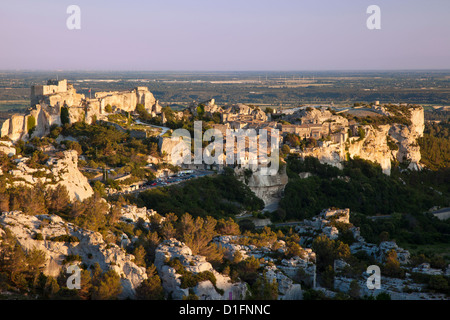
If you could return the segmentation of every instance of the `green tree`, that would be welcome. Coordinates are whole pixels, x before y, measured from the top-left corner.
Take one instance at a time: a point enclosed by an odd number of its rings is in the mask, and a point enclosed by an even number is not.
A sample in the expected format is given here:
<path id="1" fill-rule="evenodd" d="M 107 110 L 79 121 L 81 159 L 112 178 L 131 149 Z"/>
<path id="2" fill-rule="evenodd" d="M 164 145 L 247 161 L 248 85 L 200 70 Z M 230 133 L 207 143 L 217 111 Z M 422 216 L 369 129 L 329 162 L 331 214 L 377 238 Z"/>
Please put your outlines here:
<path id="1" fill-rule="evenodd" d="M 230 217 L 226 219 L 222 218 L 217 221 L 216 227 L 216 231 L 218 234 L 225 235 L 239 235 L 240 233 L 239 225 Z"/>
<path id="2" fill-rule="evenodd" d="M 61 121 L 62 125 L 69 124 L 70 122 L 69 108 L 65 106 L 63 107 L 61 107 L 60 116 Z"/>
<path id="3" fill-rule="evenodd" d="M 431 276 L 428 284 L 429 288 L 436 291 L 441 292 L 447 292 L 449 288 L 449 284 L 447 279 L 443 276 L 441 275 L 437 275 L 435 276 Z"/>
<path id="4" fill-rule="evenodd" d="M 140 285 L 136 289 L 136 298 L 140 300 L 160 300 L 164 298 L 164 294 L 160 278 L 157 273 L 155 265 L 151 265 L 147 270 L 147 274 L 148 278 L 142 281 Z"/>
<path id="5" fill-rule="evenodd" d="M 268 279 L 265 273 L 262 276 L 257 278 L 251 289 L 252 293 L 251 298 L 253 300 L 277 300 L 278 296 L 278 284 L 275 278 L 271 281 Z"/>
<path id="6" fill-rule="evenodd" d="M 332 289 L 334 288 L 334 281 L 335 273 L 333 268 L 331 265 L 327 265 L 325 268 L 325 269 L 321 274 L 322 285 L 327 288 Z"/>
<path id="7" fill-rule="evenodd" d="M 120 280 L 120 276 L 113 270 L 109 270 L 109 271 L 103 274 L 100 281 L 99 285 L 93 287 L 92 299 L 97 300 L 108 300 L 117 299 L 122 290 L 122 288 Z"/>
<path id="8" fill-rule="evenodd" d="M 26 256 L 27 271 L 30 275 L 33 286 L 36 286 L 36 282 L 40 273 L 43 271 L 43 268 L 46 261 L 46 255 L 44 251 L 34 248 L 34 249 L 27 253 Z"/>
<path id="9" fill-rule="evenodd" d="M 135 256 L 134 263 L 139 266 L 142 267 L 146 267 L 145 256 L 146 256 L 146 252 L 143 246 L 141 245 L 137 247 L 134 249 L 133 254 Z"/>
<path id="10" fill-rule="evenodd" d="M 290 147 L 286 144 L 284 144 L 281 149 L 282 154 L 287 155 L 290 153 Z"/>
<path id="11" fill-rule="evenodd" d="M 108 212 L 109 207 L 107 203 L 98 193 L 94 193 L 94 195 L 82 201 L 75 201 L 72 206 L 71 213 L 72 217 L 74 217 L 77 224 L 82 227 L 93 231 L 97 231 L 101 228 L 105 226 L 107 221 L 106 217 Z"/>
<path id="12" fill-rule="evenodd" d="M 52 213 L 56 213 L 65 212 L 69 207 L 70 203 L 70 199 L 69 194 L 67 188 L 63 185 L 59 184 L 54 188 L 48 188 L 45 195 L 45 202 L 48 209 Z"/>
<path id="13" fill-rule="evenodd" d="M 315 238 L 312 245 L 312 249 L 316 254 L 316 263 L 319 270 L 324 270 L 326 266 L 333 265 L 336 256 L 335 249 L 335 242 L 327 237 L 327 236 L 322 234 Z"/>

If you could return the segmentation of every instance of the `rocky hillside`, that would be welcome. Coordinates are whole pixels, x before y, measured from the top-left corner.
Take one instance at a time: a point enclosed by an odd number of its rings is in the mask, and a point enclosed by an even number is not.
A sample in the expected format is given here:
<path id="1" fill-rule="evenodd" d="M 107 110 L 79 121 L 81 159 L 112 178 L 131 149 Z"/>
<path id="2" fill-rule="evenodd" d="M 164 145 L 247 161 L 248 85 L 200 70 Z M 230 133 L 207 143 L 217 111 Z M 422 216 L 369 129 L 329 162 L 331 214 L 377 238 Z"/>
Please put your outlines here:
<path id="1" fill-rule="evenodd" d="M 0 217 L 0 236 L 5 235 L 3 229 L 8 229 L 17 240 L 20 246 L 26 251 L 41 250 L 45 253 L 44 274 L 56 277 L 69 265 L 82 263 L 88 267 L 98 263 L 103 271 L 114 270 L 121 278 L 122 288 L 122 297 L 133 297 L 135 288 L 147 277 L 145 268 L 139 267 L 133 262 L 134 256 L 127 253 L 117 245 L 105 242 L 100 233 L 81 228 L 71 223 L 66 222 L 57 215 L 40 215 L 34 216 L 26 215 L 21 212 L 4 212 Z M 71 257 L 77 257 L 76 261 L 66 262 Z"/>
<path id="2" fill-rule="evenodd" d="M 33 186 L 40 183 L 49 188 L 54 188 L 59 185 L 66 187 L 71 201 L 77 200 L 81 201 L 93 195 L 93 190 L 89 183 L 87 178 L 78 170 L 78 153 L 74 150 L 68 150 L 61 153 L 62 157 L 55 157 L 48 160 L 46 165 L 41 168 L 30 168 L 27 164 L 27 158 L 21 160 L 14 169 L 9 172 L 10 177 L 5 184 L 10 185 L 18 185 Z"/>
<path id="3" fill-rule="evenodd" d="M 156 250 L 155 257 L 155 264 L 162 281 L 166 296 L 179 300 L 188 295 L 191 291 L 202 300 L 227 300 L 231 297 L 236 300 L 242 299 L 246 296 L 247 288 L 245 283 L 240 282 L 232 283 L 230 278 L 214 270 L 211 264 L 207 262 L 204 256 L 197 255 L 193 255 L 191 249 L 181 242 L 175 239 L 171 239 L 162 242 Z"/>

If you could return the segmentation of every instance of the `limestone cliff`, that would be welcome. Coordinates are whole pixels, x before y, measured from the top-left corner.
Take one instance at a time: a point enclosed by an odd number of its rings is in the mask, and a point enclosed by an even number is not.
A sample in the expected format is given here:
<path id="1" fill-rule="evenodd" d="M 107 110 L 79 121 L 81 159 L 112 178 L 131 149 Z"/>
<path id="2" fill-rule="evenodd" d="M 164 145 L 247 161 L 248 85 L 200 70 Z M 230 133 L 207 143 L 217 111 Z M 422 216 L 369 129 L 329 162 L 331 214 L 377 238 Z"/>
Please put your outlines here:
<path id="1" fill-rule="evenodd" d="M 406 114 L 401 115 L 411 123 L 409 125 L 396 123 L 376 126 L 372 125 L 364 125 L 359 128 L 364 132 L 363 136 L 357 137 L 351 137 L 344 141 L 336 143 L 331 141 L 320 141 L 318 147 L 304 150 L 300 153 L 302 157 L 309 156 L 317 157 L 321 162 L 340 167 L 342 166 L 341 162 L 347 159 L 347 155 L 351 158 L 357 157 L 379 163 L 384 173 L 390 174 L 391 168 L 391 161 L 405 162 L 409 163 L 409 168 L 417 170 L 423 167 L 419 164 L 421 157 L 420 148 L 416 140 L 423 135 L 424 125 L 424 112 L 422 107 L 411 107 Z"/>
<path id="2" fill-rule="evenodd" d="M 286 168 L 284 165 L 279 171 L 276 175 L 262 175 L 259 171 L 253 172 L 251 176 L 247 180 L 243 174 L 239 175 L 239 169 L 237 173 L 240 179 L 245 182 L 250 189 L 254 192 L 256 196 L 263 200 L 266 208 L 271 209 L 269 208 L 275 209 L 279 201 L 282 197 L 283 192 L 288 180 L 286 172 Z"/>

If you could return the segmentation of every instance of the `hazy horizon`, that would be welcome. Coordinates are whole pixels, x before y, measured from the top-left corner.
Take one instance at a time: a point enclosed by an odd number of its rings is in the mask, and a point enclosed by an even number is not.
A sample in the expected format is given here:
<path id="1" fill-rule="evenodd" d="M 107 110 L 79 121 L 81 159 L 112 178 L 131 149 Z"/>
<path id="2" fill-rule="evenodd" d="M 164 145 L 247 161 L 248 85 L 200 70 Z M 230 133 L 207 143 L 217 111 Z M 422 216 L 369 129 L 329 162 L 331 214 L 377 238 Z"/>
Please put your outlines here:
<path id="1" fill-rule="evenodd" d="M 223 1 L 192 0 L 188 2 L 180 0 L 152 1 L 131 0 L 126 2 L 86 1 L 17 0 L 0 4 L 0 44 L 0 70 L 45 71 L 128 71 L 169 72 L 184 71 L 199 72 L 342 71 L 379 71 L 450 70 L 450 18 L 450 0 L 397 0 L 351 0 L 339 3 L 333 0 L 310 1 L 288 0 L 277 2 L 269 0 Z M 381 8 L 381 30 L 369 30 L 365 24 L 368 18 L 367 7 L 374 4 Z M 81 30 L 69 30 L 65 24 L 70 14 L 66 13 L 67 7 L 74 4 L 81 8 Z"/>
<path id="2" fill-rule="evenodd" d="M 348 72 L 365 73 L 404 72 L 450 72 L 450 68 L 432 69 L 422 69 L 416 68 L 418 69 L 312 69 L 296 70 L 292 69 L 268 70 L 259 69 L 251 70 L 212 70 L 176 69 L 171 70 L 157 69 L 152 70 L 138 69 L 135 70 L 131 69 L 119 69 L 115 70 L 101 69 L 0 69 L 0 72 L 73 72 L 78 73 L 87 72 L 121 73 L 119 72 L 126 73 L 176 73 L 178 72 L 195 73 L 256 73 L 265 72 L 269 73 L 288 72 L 292 73 L 307 72 L 315 73 L 314 72 L 324 73 L 329 72 L 331 73 L 336 72 L 340 72 L 344 73 Z"/>

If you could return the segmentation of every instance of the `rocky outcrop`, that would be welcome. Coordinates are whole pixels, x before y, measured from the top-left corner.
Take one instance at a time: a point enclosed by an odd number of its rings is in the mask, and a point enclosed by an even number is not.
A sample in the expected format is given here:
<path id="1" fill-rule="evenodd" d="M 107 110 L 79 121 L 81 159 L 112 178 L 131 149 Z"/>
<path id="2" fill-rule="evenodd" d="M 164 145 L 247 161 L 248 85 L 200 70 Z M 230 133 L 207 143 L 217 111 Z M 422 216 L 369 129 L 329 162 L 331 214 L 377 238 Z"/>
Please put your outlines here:
<path id="1" fill-rule="evenodd" d="M 65 260 L 68 256 L 79 256 L 82 263 L 89 267 L 98 263 L 103 271 L 114 270 L 121 277 L 121 281 L 123 288 L 122 297 L 133 297 L 135 288 L 147 277 L 144 267 L 139 267 L 133 262 L 134 256 L 126 253 L 123 249 L 113 243 L 105 243 L 100 233 L 81 228 L 71 223 L 66 222 L 58 216 L 54 215 L 42 215 L 34 216 L 26 215 L 21 212 L 16 211 L 14 212 L 6 212 L 0 215 L 0 226 L 4 229 L 8 229 L 17 240 L 21 247 L 27 251 L 35 249 L 42 250 L 46 256 L 46 260 L 43 271 L 46 275 L 57 277 L 66 265 Z M 58 238 L 63 239 L 62 237 L 70 236 L 79 241 L 73 242 L 66 242 L 57 240 Z"/>
<path id="2" fill-rule="evenodd" d="M 300 284 L 295 283 L 292 279 L 288 277 L 280 270 L 275 266 L 267 266 L 265 269 L 265 275 L 268 281 L 271 282 L 276 281 L 278 288 L 278 300 L 303 300 L 303 293 Z"/>
<path id="3" fill-rule="evenodd" d="M 226 300 L 231 297 L 234 300 L 239 300 L 245 297 L 247 290 L 247 286 L 241 282 L 232 283 L 230 278 L 214 270 L 210 263 L 206 261 L 205 257 L 192 254 L 192 250 L 183 243 L 175 239 L 171 239 L 162 242 L 157 248 L 155 254 L 155 261 L 154 263 L 161 278 L 164 290 L 167 297 L 169 296 L 176 300 L 180 300 L 189 295 L 189 289 L 202 300 Z M 215 279 L 215 285 L 209 280 L 202 281 L 190 288 L 181 288 L 181 275 L 172 267 L 168 263 L 175 258 L 179 259 L 186 272 L 196 274 L 207 271 L 213 274 Z"/>
<path id="4" fill-rule="evenodd" d="M 121 208 L 121 215 L 120 220 L 121 220 L 128 223 L 136 224 L 136 223 L 141 220 L 147 227 L 151 222 L 151 217 L 158 213 L 157 212 L 151 209 L 147 209 L 146 207 L 138 207 L 134 205 L 126 205 Z M 161 221 L 163 221 L 165 217 L 161 217 Z"/>
<path id="5" fill-rule="evenodd" d="M 283 259 L 277 267 L 280 270 L 287 276 L 292 279 L 297 279 L 300 273 L 304 283 L 313 288 L 317 287 L 316 286 L 316 274 L 315 253 L 310 249 L 305 249 L 307 256 L 303 258 L 296 256 L 289 259 Z"/>
<path id="6" fill-rule="evenodd" d="M 381 293 L 385 293 L 389 294 L 392 300 L 448 300 L 448 297 L 444 294 L 434 292 L 427 289 L 427 284 L 414 283 L 408 273 L 405 279 L 392 278 L 383 276 L 381 280 L 381 289 L 369 289 L 367 283 L 367 279 L 370 275 L 364 271 L 359 279 L 348 278 L 340 275 L 336 275 L 334 281 L 334 290 L 338 292 L 343 292 L 350 293 L 350 284 L 355 281 L 359 288 L 359 297 L 368 296 L 376 297 Z"/>
<path id="7" fill-rule="evenodd" d="M 87 179 L 78 169 L 77 162 L 78 164 L 78 153 L 74 150 L 68 150 L 63 153 L 64 157 L 55 161 L 52 166 L 51 171 L 57 182 L 57 185 L 61 185 L 66 187 L 69 193 L 69 197 L 70 197 L 72 201 L 76 199 L 81 201 L 92 196 L 94 192 Z"/>
<path id="8" fill-rule="evenodd" d="M 1 126 L 1 137 L 7 137 L 14 141 L 16 141 L 20 139 L 26 135 L 27 134 L 26 117 L 27 116 L 21 115 L 16 114 L 14 115 L 13 115 L 8 119 L 3 122 Z"/>
<path id="9" fill-rule="evenodd" d="M 364 136 L 358 137 L 350 137 L 347 141 L 335 143 L 331 141 L 325 141 L 319 142 L 319 146 L 314 148 L 307 149 L 299 154 L 303 157 L 310 156 L 318 158 L 320 162 L 336 166 L 342 168 L 342 161 L 347 160 L 347 157 L 353 158 L 357 157 L 375 162 L 379 164 L 385 174 L 390 174 L 391 168 L 391 161 L 408 162 L 410 169 L 417 170 L 422 168 L 419 162 L 421 158 L 419 145 L 416 140 L 423 135 L 424 125 L 424 112 L 422 107 L 411 107 L 403 117 L 410 121 L 411 125 L 399 124 L 377 125 L 379 126 L 365 125 L 359 127 L 364 132 Z"/>
<path id="10" fill-rule="evenodd" d="M 183 137 L 164 137 L 160 136 L 158 142 L 158 148 L 163 156 L 165 161 L 169 162 L 175 165 L 181 164 L 184 157 L 177 158 L 178 153 L 181 155 L 184 149 L 186 149 L 185 154 L 188 156 L 190 161 L 190 149 L 189 152 L 183 141 Z"/>
<path id="11" fill-rule="evenodd" d="M 288 181 L 288 179 L 285 166 L 280 169 L 278 173 L 274 175 L 265 175 L 258 171 L 253 172 L 251 176 L 247 180 L 240 170 L 236 169 L 239 179 L 245 182 L 250 189 L 254 192 L 256 196 L 264 201 L 265 207 L 269 210 L 275 210 L 279 201 L 281 200 L 285 187 Z"/>
<path id="12" fill-rule="evenodd" d="M 2 152 L 8 156 L 11 157 L 15 155 L 16 155 L 16 150 L 12 143 L 13 142 L 7 141 L 0 141 L 0 152 Z"/>
<path id="13" fill-rule="evenodd" d="M 410 255 L 409 251 L 404 249 L 400 247 L 393 241 L 386 241 L 382 242 L 378 245 L 370 243 L 366 243 L 363 238 L 349 246 L 352 253 L 353 254 L 360 251 L 366 252 L 369 255 L 374 257 L 378 262 L 383 263 L 385 262 L 385 258 L 387 253 L 391 250 L 396 251 L 398 261 L 402 264 L 407 264 L 409 261 Z"/>
<path id="14" fill-rule="evenodd" d="M 387 137 L 390 127 L 389 125 L 386 125 L 375 128 L 371 126 L 361 126 L 365 133 L 365 138 L 361 139 L 357 138 L 351 138 L 348 148 L 349 157 L 353 158 L 357 157 L 379 163 L 384 173 L 390 174 L 391 166 L 391 160 L 393 156 L 387 144 Z"/>
<path id="15" fill-rule="evenodd" d="M 92 196 L 94 192 L 87 179 L 78 169 L 77 165 L 78 161 L 78 153 L 74 150 L 67 150 L 62 153 L 62 158 L 50 158 L 47 163 L 47 168 L 34 169 L 27 166 L 26 161 L 22 161 L 18 163 L 17 167 L 9 172 L 13 177 L 12 185 L 34 185 L 40 182 L 50 188 L 54 188 L 59 185 L 66 187 L 71 201 L 77 200 L 81 201 Z"/>
<path id="16" fill-rule="evenodd" d="M 259 121 L 267 121 L 268 117 L 265 112 L 258 107 L 256 107 L 240 103 L 236 104 L 224 106 L 220 109 L 216 110 L 212 109 L 216 112 L 221 112 L 221 118 L 223 122 L 232 121 L 243 121 L 241 120 L 249 121 L 247 120 L 254 121 L 252 120 Z M 211 106 L 208 108 L 212 108 Z"/>

